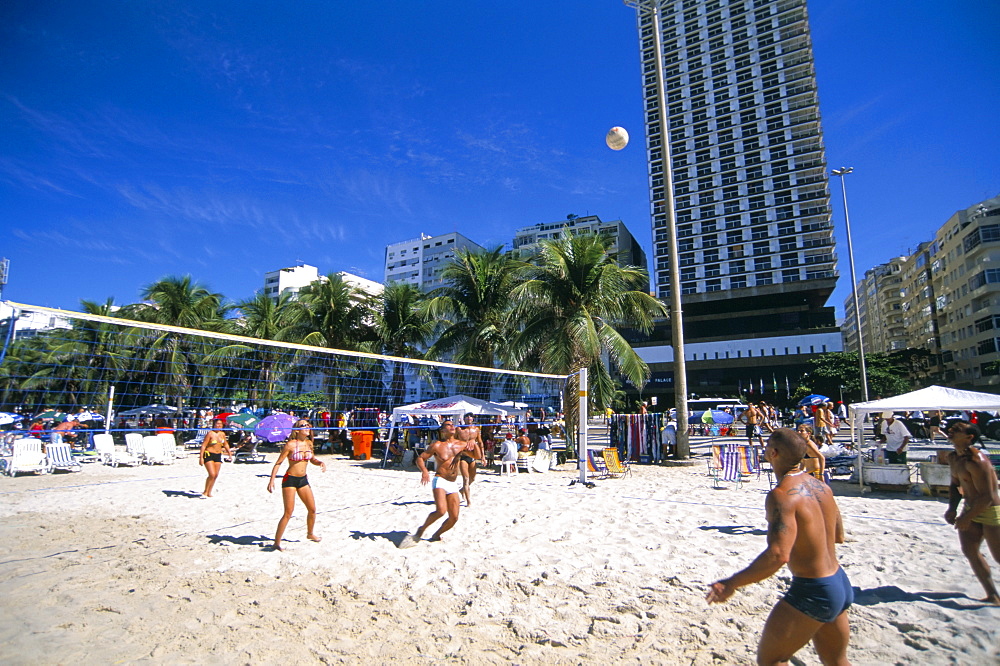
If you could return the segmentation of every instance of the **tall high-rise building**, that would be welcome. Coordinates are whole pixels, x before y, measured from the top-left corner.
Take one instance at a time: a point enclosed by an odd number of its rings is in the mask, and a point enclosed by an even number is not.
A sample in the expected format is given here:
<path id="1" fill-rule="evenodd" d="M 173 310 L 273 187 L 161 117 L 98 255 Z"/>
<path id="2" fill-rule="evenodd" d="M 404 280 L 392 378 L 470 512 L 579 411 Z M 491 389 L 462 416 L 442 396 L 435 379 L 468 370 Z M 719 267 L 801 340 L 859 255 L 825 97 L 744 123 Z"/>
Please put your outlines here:
<path id="1" fill-rule="evenodd" d="M 672 280 L 680 280 L 687 350 L 689 391 L 732 393 L 747 384 L 748 370 L 793 382 L 806 370 L 810 354 L 842 349 L 833 308 L 825 306 L 837 279 L 828 182 L 805 0 L 660 0 L 661 12 L 665 100 L 669 137 L 663 137 L 658 100 L 652 17 L 645 11 L 638 12 L 651 199 L 654 293 L 667 301 Z M 671 275 L 668 259 L 667 183 L 664 144 L 669 141 L 680 275 Z M 663 360 L 670 353 L 645 352 L 657 375 L 670 372 Z M 768 359 L 746 362 L 745 351 L 765 350 Z M 731 354 L 742 351 L 742 363 L 734 363 Z M 807 342 L 795 339 L 803 334 L 816 338 Z"/>
<path id="2" fill-rule="evenodd" d="M 903 312 L 911 304 L 904 301 L 901 294 L 914 279 L 911 274 L 906 276 L 907 257 L 898 257 L 866 271 L 864 277 L 858 281 L 857 288 L 861 327 L 861 339 L 865 353 L 887 353 L 908 347 Z M 845 351 L 858 351 L 858 337 L 853 294 L 844 299 L 845 318 L 841 326 Z"/>

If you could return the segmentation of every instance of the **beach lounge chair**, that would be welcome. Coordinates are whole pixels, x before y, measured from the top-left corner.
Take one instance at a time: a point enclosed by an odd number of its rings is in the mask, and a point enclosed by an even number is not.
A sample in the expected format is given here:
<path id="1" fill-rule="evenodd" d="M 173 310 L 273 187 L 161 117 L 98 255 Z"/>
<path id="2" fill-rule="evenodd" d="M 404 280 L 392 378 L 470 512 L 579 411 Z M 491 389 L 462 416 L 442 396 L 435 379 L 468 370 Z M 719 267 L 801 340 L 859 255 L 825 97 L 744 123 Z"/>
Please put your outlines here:
<path id="1" fill-rule="evenodd" d="M 140 459 L 127 451 L 116 450 L 112 435 L 104 433 L 94 435 L 94 440 L 95 446 L 102 463 L 114 467 L 121 465 L 136 465 L 140 463 Z"/>
<path id="2" fill-rule="evenodd" d="M 168 456 L 164 446 L 164 441 L 160 435 L 143 436 L 142 443 L 143 453 L 142 458 L 142 462 L 146 464 L 169 464 L 173 462 L 173 456 Z"/>
<path id="3" fill-rule="evenodd" d="M 46 447 L 46 454 L 50 470 L 81 471 L 83 466 L 73 457 L 71 447 L 67 442 L 60 444 L 51 444 Z"/>
<path id="4" fill-rule="evenodd" d="M 143 440 L 143 434 L 132 432 L 125 435 L 127 453 L 135 459 L 142 462 L 144 457 Z"/>
<path id="5" fill-rule="evenodd" d="M 185 441 L 183 445 L 185 449 L 200 449 L 202 442 L 209 431 L 206 427 L 205 429 L 198 429 L 195 436 L 191 439 Z"/>
<path id="6" fill-rule="evenodd" d="M 20 472 L 33 472 L 42 474 L 50 472 L 47 457 L 42 451 L 42 441 L 32 438 L 22 438 L 12 442 L 12 457 L 7 461 L 6 472 L 11 478 Z"/>
<path id="7" fill-rule="evenodd" d="M 608 474 L 611 478 L 621 478 L 632 473 L 629 465 L 627 461 L 622 461 L 619 457 L 617 448 L 609 447 L 602 450 L 605 464 L 607 468 Z"/>
<path id="8" fill-rule="evenodd" d="M 251 445 L 240 450 L 235 453 L 234 458 L 234 463 L 263 463 L 267 462 L 266 456 L 264 454 L 257 451 L 258 441 L 256 437 Z"/>
<path id="9" fill-rule="evenodd" d="M 178 446 L 177 443 L 175 433 L 158 433 L 158 437 L 162 439 L 165 454 L 169 459 L 171 464 L 177 457 L 183 457 L 185 453 L 183 446 Z"/>
<path id="10" fill-rule="evenodd" d="M 742 485 L 743 481 L 753 477 L 760 478 L 761 468 L 757 448 L 753 446 L 728 444 L 720 446 L 718 466 L 713 472 L 713 485 L 718 487 L 719 481 L 735 482 L 737 489 Z"/>
<path id="11" fill-rule="evenodd" d="M 593 449 L 587 449 L 587 460 L 588 472 L 593 474 L 597 479 L 603 479 L 608 477 L 608 470 L 604 460 L 603 455 L 596 455 Z"/>

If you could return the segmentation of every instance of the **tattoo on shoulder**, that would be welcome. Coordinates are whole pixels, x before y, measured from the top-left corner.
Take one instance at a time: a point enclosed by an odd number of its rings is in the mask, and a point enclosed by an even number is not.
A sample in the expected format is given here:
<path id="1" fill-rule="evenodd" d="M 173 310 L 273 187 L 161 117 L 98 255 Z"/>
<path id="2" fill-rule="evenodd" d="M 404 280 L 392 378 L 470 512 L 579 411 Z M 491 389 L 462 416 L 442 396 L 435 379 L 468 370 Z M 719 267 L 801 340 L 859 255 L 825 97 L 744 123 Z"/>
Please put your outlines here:
<path id="1" fill-rule="evenodd" d="M 812 476 L 807 476 L 802 482 L 791 488 L 787 491 L 788 495 L 793 496 L 812 497 L 820 499 L 829 492 L 827 486 Z"/>

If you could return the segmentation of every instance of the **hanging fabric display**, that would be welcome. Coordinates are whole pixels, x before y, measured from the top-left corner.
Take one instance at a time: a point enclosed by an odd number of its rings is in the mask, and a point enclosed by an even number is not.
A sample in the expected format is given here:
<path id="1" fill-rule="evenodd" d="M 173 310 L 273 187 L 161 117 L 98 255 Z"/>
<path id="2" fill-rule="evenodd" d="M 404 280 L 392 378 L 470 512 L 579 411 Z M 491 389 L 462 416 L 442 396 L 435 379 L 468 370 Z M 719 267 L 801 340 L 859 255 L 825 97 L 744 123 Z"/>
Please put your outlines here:
<path id="1" fill-rule="evenodd" d="M 662 435 L 664 416 L 661 412 L 651 414 L 617 414 L 610 416 L 608 421 L 610 446 L 617 448 L 621 459 L 646 464 L 660 462 L 668 452 L 664 450 Z"/>

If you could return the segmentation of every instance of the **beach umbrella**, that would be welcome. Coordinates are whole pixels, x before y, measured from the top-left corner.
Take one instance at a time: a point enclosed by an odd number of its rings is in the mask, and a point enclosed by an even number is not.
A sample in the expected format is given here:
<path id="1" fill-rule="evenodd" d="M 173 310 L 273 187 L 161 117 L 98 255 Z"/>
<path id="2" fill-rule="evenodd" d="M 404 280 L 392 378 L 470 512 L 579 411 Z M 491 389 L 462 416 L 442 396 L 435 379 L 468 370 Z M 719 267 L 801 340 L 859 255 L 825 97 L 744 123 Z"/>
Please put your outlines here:
<path id="1" fill-rule="evenodd" d="M 822 404 L 831 401 L 828 397 L 818 394 L 811 394 L 799 401 L 798 406 L 807 406 L 805 405 L 814 406 Z"/>
<path id="2" fill-rule="evenodd" d="M 22 416 L 18 414 L 10 413 L 0 412 L 0 425 L 7 425 L 18 422 L 23 420 Z"/>
<path id="3" fill-rule="evenodd" d="M 246 431 L 254 431 L 261 421 L 262 420 L 252 414 L 246 413 L 232 414 L 228 418 L 228 423 L 237 425 L 242 429 Z"/>
<path id="4" fill-rule="evenodd" d="M 57 410 L 49 409 L 51 410 L 46 410 L 40 413 L 33 418 L 40 419 L 44 421 L 61 420 L 65 418 L 66 414 L 63 412 Z"/>
<path id="5" fill-rule="evenodd" d="M 181 411 L 177 408 L 172 406 L 159 404 L 154 404 L 143 407 L 139 407 L 117 413 L 117 416 L 122 416 L 127 417 L 145 415 L 161 415 L 165 416 L 178 414 Z"/>
<path id="6" fill-rule="evenodd" d="M 734 422 L 734 416 L 721 410 L 706 410 L 702 412 L 695 412 L 689 415 L 689 424 L 730 424 Z"/>
<path id="7" fill-rule="evenodd" d="M 280 413 L 273 414 L 265 418 L 255 427 L 254 432 L 257 436 L 271 442 L 277 442 L 282 441 L 288 438 L 291 432 L 295 419 L 287 414 Z"/>
<path id="8" fill-rule="evenodd" d="M 232 412 L 228 412 L 224 411 L 217 414 L 213 417 L 213 420 L 217 419 L 221 420 L 225 423 L 228 418 L 235 414 Z"/>
<path id="9" fill-rule="evenodd" d="M 101 414 L 89 411 L 85 411 L 78 414 L 74 415 L 78 422 L 93 421 L 103 421 L 105 417 Z"/>

